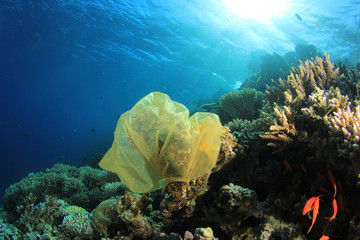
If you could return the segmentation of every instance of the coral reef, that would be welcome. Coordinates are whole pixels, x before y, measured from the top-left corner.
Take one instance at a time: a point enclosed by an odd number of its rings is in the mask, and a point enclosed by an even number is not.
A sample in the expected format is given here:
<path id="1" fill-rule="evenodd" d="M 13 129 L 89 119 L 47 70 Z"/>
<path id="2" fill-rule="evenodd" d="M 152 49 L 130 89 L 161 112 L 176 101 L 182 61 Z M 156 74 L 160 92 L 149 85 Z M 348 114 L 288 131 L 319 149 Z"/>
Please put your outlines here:
<path id="1" fill-rule="evenodd" d="M 170 182 L 163 189 L 142 195 L 124 191 L 125 187 L 114 174 L 88 167 L 78 168 L 59 164 L 43 173 L 31 174 L 7 190 L 4 199 L 4 209 L 0 209 L 0 238 L 5 240 L 24 239 L 48 240 L 52 239 L 107 240 L 142 239 L 171 240 L 218 239 L 260 240 L 273 239 L 318 239 L 323 235 L 348 239 L 359 239 L 360 181 L 359 141 L 360 137 L 359 72 L 341 63 L 334 65 L 326 53 L 323 58 L 315 57 L 314 47 L 302 49 L 315 58 L 301 62 L 297 68 L 291 68 L 288 76 L 272 82 L 263 97 L 264 103 L 259 115 L 253 115 L 253 119 L 235 118 L 217 103 L 205 106 L 209 111 L 222 112 L 222 122 L 228 122 L 222 130 L 220 151 L 215 166 L 201 176 L 185 182 Z M 301 56 L 298 52 L 286 55 L 285 63 L 289 65 L 289 59 Z M 321 207 L 315 209 L 311 199 L 316 199 Z M 243 107 L 240 101 L 235 103 L 232 110 Z M 267 78 L 277 77 L 269 69 Z M 311 231 L 307 234 L 311 223 Z M 298 46 L 297 51 L 303 51 Z"/>
<path id="2" fill-rule="evenodd" d="M 46 196 L 56 197 L 63 200 L 72 205 L 80 206 L 89 211 L 95 208 L 100 202 L 113 196 L 119 196 L 124 192 L 125 188 L 122 184 L 119 183 L 116 175 L 108 172 L 88 167 L 77 168 L 72 166 L 60 164 L 56 164 L 53 168 L 49 169 L 44 173 L 31 173 L 19 182 L 11 186 L 7 189 L 3 198 L 4 209 L 10 214 L 9 219 L 12 223 L 18 217 L 18 213 L 15 210 L 17 206 L 24 205 L 26 198 L 31 193 L 37 203 L 45 201 Z"/>

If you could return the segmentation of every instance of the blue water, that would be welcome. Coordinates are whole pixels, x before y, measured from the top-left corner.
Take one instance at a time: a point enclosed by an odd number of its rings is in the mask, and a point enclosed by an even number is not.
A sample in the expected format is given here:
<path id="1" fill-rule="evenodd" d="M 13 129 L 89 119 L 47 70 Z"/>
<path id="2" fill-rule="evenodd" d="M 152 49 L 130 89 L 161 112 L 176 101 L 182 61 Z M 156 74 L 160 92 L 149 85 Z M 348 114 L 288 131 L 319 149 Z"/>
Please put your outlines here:
<path id="1" fill-rule="evenodd" d="M 225 7 L 221 0 L 179 0 L 173 1 L 127 0 L 1 0 L 0 5 L 0 172 L 0 196 L 8 185 L 19 180 L 30 172 L 42 171 L 58 162 L 80 166 L 84 157 L 110 146 L 117 119 L 122 113 L 130 108 L 142 97 L 152 91 L 161 91 L 169 94 L 171 98 L 184 104 L 190 109 L 194 109 L 193 101 L 210 97 L 219 91 L 226 91 L 237 88 L 255 69 L 247 64 L 257 62 L 256 53 L 277 53 L 281 55 L 294 50 L 296 44 L 314 44 L 321 53 L 326 50 L 333 60 L 342 59 L 354 64 L 359 62 L 360 52 L 360 0 L 299 0 L 290 2 L 290 8 L 280 17 L 271 19 L 266 23 L 239 17 Z"/>

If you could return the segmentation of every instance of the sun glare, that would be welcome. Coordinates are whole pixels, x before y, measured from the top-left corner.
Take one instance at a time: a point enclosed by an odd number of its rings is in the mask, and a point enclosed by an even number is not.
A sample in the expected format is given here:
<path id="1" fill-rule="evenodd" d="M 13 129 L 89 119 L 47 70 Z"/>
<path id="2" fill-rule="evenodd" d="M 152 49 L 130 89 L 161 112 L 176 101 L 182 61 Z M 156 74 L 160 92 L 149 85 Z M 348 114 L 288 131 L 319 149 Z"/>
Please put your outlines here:
<path id="1" fill-rule="evenodd" d="M 254 19 L 263 22 L 269 21 L 271 17 L 280 17 L 288 8 L 288 0 L 223 0 L 223 2 L 228 9 L 234 14 L 241 18 L 250 19 Z"/>

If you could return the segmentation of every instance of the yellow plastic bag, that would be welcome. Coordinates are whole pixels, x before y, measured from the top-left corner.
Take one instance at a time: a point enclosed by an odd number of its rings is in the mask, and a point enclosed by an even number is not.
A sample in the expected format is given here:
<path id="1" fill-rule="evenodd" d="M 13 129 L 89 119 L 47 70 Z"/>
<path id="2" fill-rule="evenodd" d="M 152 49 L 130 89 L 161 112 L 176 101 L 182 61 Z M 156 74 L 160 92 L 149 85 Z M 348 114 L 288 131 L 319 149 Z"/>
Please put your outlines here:
<path id="1" fill-rule="evenodd" d="M 167 182 L 182 181 L 187 181 L 201 176 L 208 172 L 215 166 L 220 148 L 220 139 L 222 132 L 222 127 L 217 115 L 210 113 L 196 113 L 189 118 L 189 111 L 185 106 L 172 100 L 165 94 L 158 92 L 153 92 L 143 98 L 130 110 L 126 112 L 119 118 L 114 135 L 114 139 L 113 144 L 99 164 L 101 168 L 116 173 L 123 182 L 131 191 L 139 193 L 149 192 L 163 187 Z"/>

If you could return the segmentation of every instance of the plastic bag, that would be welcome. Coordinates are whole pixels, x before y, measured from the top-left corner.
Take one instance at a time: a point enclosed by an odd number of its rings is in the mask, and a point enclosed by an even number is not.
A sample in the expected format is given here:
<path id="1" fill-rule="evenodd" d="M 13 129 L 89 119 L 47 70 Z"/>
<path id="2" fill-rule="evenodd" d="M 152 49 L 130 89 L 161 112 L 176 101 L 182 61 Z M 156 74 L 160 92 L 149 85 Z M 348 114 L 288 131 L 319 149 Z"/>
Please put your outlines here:
<path id="1" fill-rule="evenodd" d="M 220 148 L 220 139 L 222 131 L 222 127 L 217 115 L 212 113 L 196 113 L 189 118 L 189 111 L 185 106 L 172 100 L 165 94 L 158 92 L 153 92 L 143 98 L 130 110 L 126 112 L 119 118 L 114 135 L 114 140 L 112 146 L 108 151 L 99 164 L 101 168 L 116 173 L 123 182 L 131 191 L 139 193 L 149 192 L 163 187 L 167 182 L 182 181 L 184 182 L 201 176 L 208 172 L 215 166 Z"/>

